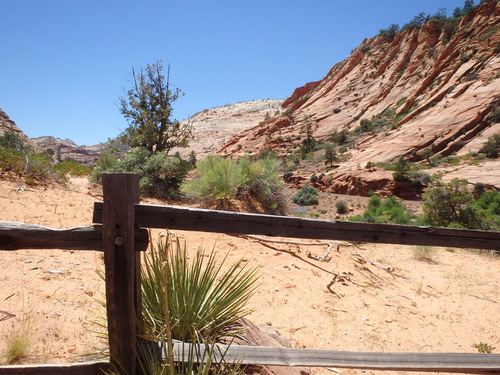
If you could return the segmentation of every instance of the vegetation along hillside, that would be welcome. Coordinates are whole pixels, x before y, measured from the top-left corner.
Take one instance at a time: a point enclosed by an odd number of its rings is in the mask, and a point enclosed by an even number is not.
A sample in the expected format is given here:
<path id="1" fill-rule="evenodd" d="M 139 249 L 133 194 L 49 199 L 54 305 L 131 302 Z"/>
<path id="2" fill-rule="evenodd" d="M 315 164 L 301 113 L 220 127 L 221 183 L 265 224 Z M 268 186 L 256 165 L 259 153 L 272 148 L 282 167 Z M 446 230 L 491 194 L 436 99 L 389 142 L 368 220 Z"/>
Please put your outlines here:
<path id="1" fill-rule="evenodd" d="M 309 83 L 295 90 L 273 117 L 234 137 L 220 149 L 221 153 L 236 157 L 272 149 L 298 164 L 309 156 L 318 156 L 325 143 L 333 145 L 332 167 L 324 174 L 325 168 L 313 168 L 311 173 L 316 173 L 315 185 L 325 191 L 367 195 L 369 191 L 391 190 L 397 193 L 398 186 L 391 186 L 392 172 L 383 169 L 394 169 L 394 163 L 402 157 L 405 162 L 419 164 L 422 168 L 454 166 L 445 170 L 445 179 L 459 177 L 500 188 L 500 164 L 493 154 L 484 153 L 484 145 L 490 140 L 490 148 L 497 150 L 500 136 L 500 3 L 496 1 L 483 1 L 479 6 L 469 9 L 456 9 L 452 17 L 446 17 L 444 9 L 432 16 L 421 14 L 402 27 L 391 25 L 372 38 L 366 39 L 343 61 L 335 65 L 321 81 Z M 303 179 L 303 168 L 299 167 L 288 179 L 300 184 Z"/>

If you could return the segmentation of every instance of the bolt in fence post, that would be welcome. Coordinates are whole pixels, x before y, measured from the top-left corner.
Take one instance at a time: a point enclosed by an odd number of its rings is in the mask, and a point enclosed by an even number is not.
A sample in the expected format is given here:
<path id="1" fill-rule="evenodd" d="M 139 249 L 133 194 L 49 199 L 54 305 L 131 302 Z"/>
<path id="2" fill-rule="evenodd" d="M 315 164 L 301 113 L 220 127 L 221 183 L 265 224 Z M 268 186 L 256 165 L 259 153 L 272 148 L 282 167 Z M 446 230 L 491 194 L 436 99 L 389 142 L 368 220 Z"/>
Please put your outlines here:
<path id="1" fill-rule="evenodd" d="M 134 227 L 135 223 L 134 206 L 139 200 L 139 180 L 138 175 L 131 174 L 111 173 L 102 175 L 103 193 L 103 245 L 104 251 L 106 294 L 108 328 L 111 368 L 118 373 L 132 375 L 136 373 L 136 337 L 137 329 L 136 318 L 140 315 L 137 292 L 137 261 L 134 243 Z"/>

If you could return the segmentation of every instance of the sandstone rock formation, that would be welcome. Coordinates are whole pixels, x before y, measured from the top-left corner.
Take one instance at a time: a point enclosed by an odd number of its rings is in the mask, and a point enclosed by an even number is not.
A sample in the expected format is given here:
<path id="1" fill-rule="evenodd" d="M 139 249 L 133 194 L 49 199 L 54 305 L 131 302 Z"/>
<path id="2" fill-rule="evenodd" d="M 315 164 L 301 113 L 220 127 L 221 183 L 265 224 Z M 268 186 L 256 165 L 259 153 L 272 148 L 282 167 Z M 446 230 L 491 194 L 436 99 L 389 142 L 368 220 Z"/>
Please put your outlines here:
<path id="1" fill-rule="evenodd" d="M 423 151 L 429 148 L 433 155 L 447 156 L 452 154 L 463 155 L 479 149 L 489 136 L 500 132 L 499 114 L 500 106 L 500 2 L 494 1 L 483 4 L 464 17 L 453 35 L 442 22 L 430 21 L 415 29 L 398 32 L 390 43 L 381 35 L 364 40 L 347 59 L 335 65 L 321 81 L 309 83 L 295 91 L 283 104 L 281 114 L 235 136 L 221 148 L 220 153 L 238 156 L 250 151 L 254 153 L 270 147 L 289 155 L 300 143 L 308 126 L 312 129 L 314 138 L 325 141 L 335 133 L 344 130 L 350 132 L 349 160 L 340 165 L 335 175 L 336 183 L 344 186 L 369 162 L 392 162 L 403 156 L 412 161 L 423 160 Z M 378 125 L 368 131 L 359 130 L 361 120 L 367 120 Z M 500 170 L 491 169 L 495 184 L 500 187 Z"/>
<path id="2" fill-rule="evenodd" d="M 1 136 L 6 132 L 8 131 L 17 133 L 21 138 L 27 141 L 29 139 L 15 123 L 14 121 L 10 119 L 8 115 L 0 108 L 0 136 Z"/>
<path id="3" fill-rule="evenodd" d="M 45 136 L 31 139 L 30 142 L 34 145 L 37 150 L 41 151 L 51 149 L 54 154 L 55 161 L 73 160 L 88 165 L 94 165 L 100 154 L 100 145 L 90 146 L 79 146 L 69 139 L 64 140 L 50 136 Z"/>
<path id="4" fill-rule="evenodd" d="M 280 111 L 283 100 L 275 99 L 267 99 L 265 100 L 256 100 L 227 105 L 210 109 L 206 109 L 196 114 L 187 120 L 192 122 L 194 139 L 190 141 L 189 148 L 174 149 L 172 152 L 179 151 L 184 158 L 192 152 L 193 150 L 199 160 L 210 154 L 215 154 L 230 138 L 239 134 L 243 131 L 253 127 L 267 118 L 271 118 L 275 115 L 276 111 Z"/>

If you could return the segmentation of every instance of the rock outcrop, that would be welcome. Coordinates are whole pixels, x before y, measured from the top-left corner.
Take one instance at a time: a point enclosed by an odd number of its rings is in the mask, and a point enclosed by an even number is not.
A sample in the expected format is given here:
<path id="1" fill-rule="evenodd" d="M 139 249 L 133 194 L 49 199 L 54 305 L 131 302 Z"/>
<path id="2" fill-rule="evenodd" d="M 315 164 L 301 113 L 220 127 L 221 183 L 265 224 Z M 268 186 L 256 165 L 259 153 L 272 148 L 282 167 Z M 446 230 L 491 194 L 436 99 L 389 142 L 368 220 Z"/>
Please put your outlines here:
<path id="1" fill-rule="evenodd" d="M 8 115 L 0 108 L 0 136 L 1 136 L 6 132 L 10 131 L 11 132 L 17 133 L 20 137 L 26 141 L 28 140 L 28 138 L 17 125 L 16 125 L 14 121 L 10 119 Z"/>
<path id="2" fill-rule="evenodd" d="M 256 100 L 227 105 L 210 109 L 206 109 L 194 115 L 185 121 L 193 123 L 193 139 L 189 142 L 189 147 L 176 149 L 172 150 L 172 153 L 178 151 L 184 158 L 193 151 L 198 159 L 203 158 L 210 154 L 215 154 L 228 140 L 246 130 L 253 127 L 267 118 L 271 118 L 275 115 L 276 111 L 280 111 L 283 100 L 275 99 L 267 99 L 263 100 Z"/>
<path id="3" fill-rule="evenodd" d="M 45 136 L 31 139 L 30 142 L 38 151 L 51 150 L 54 156 L 55 161 L 73 160 L 86 165 L 94 165 L 100 155 L 100 145 L 92 146 L 79 146 L 69 139 L 64 140 L 50 136 Z"/>
<path id="4" fill-rule="evenodd" d="M 443 22 L 429 21 L 418 28 L 399 32 L 390 43 L 381 35 L 364 40 L 347 59 L 335 65 L 321 81 L 310 83 L 296 90 L 282 105 L 282 112 L 277 116 L 235 136 L 221 148 L 220 153 L 237 156 L 273 148 L 283 154 L 294 153 L 309 128 L 317 141 L 326 141 L 342 130 L 349 132 L 348 153 L 351 157 L 340 165 L 334 179 L 342 186 L 348 175 L 363 168 L 369 162 L 392 162 L 403 156 L 412 161 L 422 161 L 424 150 L 438 156 L 463 155 L 479 149 L 489 136 L 500 132 L 499 114 L 500 104 L 500 2 L 492 1 L 477 7 L 461 20 L 454 33 Z M 500 171 L 493 172 L 500 187 Z M 368 126 L 364 129 L 360 126 L 362 120 Z"/>

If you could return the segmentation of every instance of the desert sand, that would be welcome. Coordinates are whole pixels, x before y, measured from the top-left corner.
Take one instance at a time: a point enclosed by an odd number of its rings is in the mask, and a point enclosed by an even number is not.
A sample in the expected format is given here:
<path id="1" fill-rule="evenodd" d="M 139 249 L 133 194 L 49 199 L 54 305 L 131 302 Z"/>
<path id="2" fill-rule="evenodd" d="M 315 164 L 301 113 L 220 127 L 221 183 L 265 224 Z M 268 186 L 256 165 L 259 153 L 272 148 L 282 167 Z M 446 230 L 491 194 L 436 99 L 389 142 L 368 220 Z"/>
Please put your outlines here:
<path id="1" fill-rule="evenodd" d="M 257 267 L 260 275 L 259 287 L 250 302 L 254 311 L 248 318 L 255 324 L 268 323 L 290 340 L 293 347 L 356 351 L 433 352 L 452 352 L 475 353 L 474 344 L 485 343 L 500 350 L 500 330 L 497 323 L 500 312 L 500 259 L 487 252 L 437 247 L 433 261 L 417 261 L 410 246 L 333 243 L 331 251 L 323 261 L 327 245 L 263 242 L 257 239 L 198 232 L 176 232 L 187 244 L 190 251 L 196 251 L 199 246 L 209 250 L 214 247 L 222 256 L 229 252 L 228 263 L 243 258 L 248 267 Z M 103 299 L 104 283 L 96 272 L 104 268 L 102 254 L 90 251 L 28 250 L 0 251 L 0 363 L 5 363 L 7 337 L 24 329 L 30 342 L 29 348 L 21 363 L 48 363 L 71 362 L 94 359 L 106 344 L 93 332 L 100 329 L 95 314 L 105 312 L 94 299 Z M 65 228 L 91 224 L 93 202 L 102 200 L 98 190 L 83 179 L 74 179 L 66 186 L 27 187 L 12 181 L 0 180 L 0 220 L 44 225 L 53 228 Z M 379 374 L 383 372 L 342 369 L 333 369 L 334 373 L 353 374 Z M 313 374 L 326 374 L 332 370 L 312 369 Z M 162 204 L 167 203 L 148 199 L 145 203 Z M 293 241 L 308 243 L 319 242 L 312 239 Z"/>

